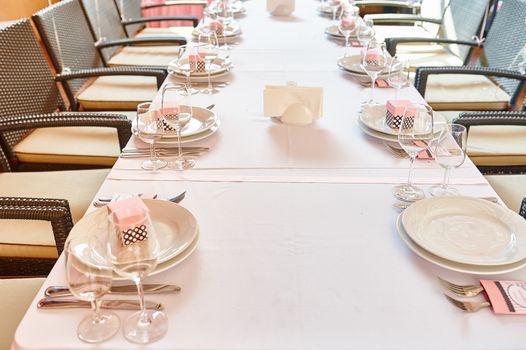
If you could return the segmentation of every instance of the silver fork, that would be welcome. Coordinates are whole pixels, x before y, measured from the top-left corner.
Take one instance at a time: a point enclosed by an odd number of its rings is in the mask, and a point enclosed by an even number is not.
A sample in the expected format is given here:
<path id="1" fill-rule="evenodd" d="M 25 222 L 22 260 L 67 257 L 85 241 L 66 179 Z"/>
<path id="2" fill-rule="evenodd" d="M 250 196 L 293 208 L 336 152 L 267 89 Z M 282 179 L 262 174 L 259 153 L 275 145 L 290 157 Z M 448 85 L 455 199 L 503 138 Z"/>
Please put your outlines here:
<path id="1" fill-rule="evenodd" d="M 477 295 L 481 293 L 484 289 L 482 286 L 478 285 L 460 285 L 452 283 L 443 279 L 439 277 L 439 280 L 442 285 L 443 286 L 448 290 L 459 296 L 468 297 L 472 297 Z"/>
<path id="2" fill-rule="evenodd" d="M 474 302 L 460 301 L 450 297 L 451 296 L 445 295 L 448 300 L 454 305 L 459 308 L 467 312 L 475 312 L 481 309 L 486 307 L 490 307 L 491 305 L 490 303 L 486 301 L 482 302 Z"/>

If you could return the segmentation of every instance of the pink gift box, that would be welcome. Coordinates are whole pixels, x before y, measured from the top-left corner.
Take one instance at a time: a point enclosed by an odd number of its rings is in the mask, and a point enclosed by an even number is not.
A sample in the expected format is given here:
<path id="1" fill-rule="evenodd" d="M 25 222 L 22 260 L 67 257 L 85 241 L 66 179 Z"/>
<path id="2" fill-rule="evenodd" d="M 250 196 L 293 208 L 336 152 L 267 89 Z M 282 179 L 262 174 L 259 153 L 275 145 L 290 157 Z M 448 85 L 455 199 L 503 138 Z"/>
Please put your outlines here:
<path id="1" fill-rule="evenodd" d="M 217 20 L 210 20 L 209 24 L 209 28 L 213 31 L 218 35 L 223 35 L 224 33 L 224 24 Z"/>
<path id="2" fill-rule="evenodd" d="M 119 238 L 123 246 L 146 240 L 148 238 L 147 225 L 147 216 L 149 211 L 143 201 L 138 197 L 133 197 L 112 202 L 107 205 L 108 214 L 111 215 L 114 222 L 119 232 Z"/>
<path id="3" fill-rule="evenodd" d="M 189 64 L 191 69 L 196 72 L 205 72 L 206 70 L 206 65 L 203 59 L 198 55 L 189 55 L 188 60 L 189 60 Z"/>
<path id="4" fill-rule="evenodd" d="M 411 104 L 411 101 L 407 100 L 388 100 L 386 104 L 386 124 L 390 127 L 394 129 L 399 129 L 402 122 L 402 119 L 406 110 L 407 106 Z M 406 123 L 403 127 L 404 129 L 409 128 L 413 126 L 414 118 L 406 119 Z M 411 106 L 408 110 L 408 114 L 414 116 L 414 111 L 415 110 L 411 111 Z"/>

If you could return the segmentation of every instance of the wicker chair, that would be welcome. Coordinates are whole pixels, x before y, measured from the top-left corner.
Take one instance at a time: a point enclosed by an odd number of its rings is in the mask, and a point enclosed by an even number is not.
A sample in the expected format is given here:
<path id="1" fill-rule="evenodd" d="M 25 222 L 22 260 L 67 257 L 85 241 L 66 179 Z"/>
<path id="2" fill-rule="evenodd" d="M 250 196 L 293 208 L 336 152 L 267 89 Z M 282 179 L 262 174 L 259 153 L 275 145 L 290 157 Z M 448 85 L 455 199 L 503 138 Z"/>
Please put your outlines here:
<path id="1" fill-rule="evenodd" d="M 522 216 L 526 219 L 526 198 L 524 198 L 522 202 L 521 207 L 519 213 Z"/>
<path id="2" fill-rule="evenodd" d="M 166 68 L 170 62 L 177 57 L 179 51 L 178 46 L 186 44 L 188 40 L 183 36 L 179 35 L 173 36 L 153 36 L 129 38 L 121 20 L 117 5 L 111 0 L 102 1 L 92 0 L 79 0 L 90 27 L 92 33 L 96 41 L 96 46 L 100 51 L 103 58 L 107 65 L 112 66 L 153 66 Z M 196 21 L 195 17 L 188 20 L 192 23 Z"/>
<path id="3" fill-rule="evenodd" d="M 508 28 L 523 27 L 526 14 L 526 0 L 506 0 L 495 16 L 483 46 L 483 54 L 479 64 L 475 66 L 445 67 L 421 67 L 417 69 L 415 80 L 415 87 L 435 110 L 506 110 L 517 103 L 524 81 L 524 76 L 518 72 L 517 57 L 526 43 L 526 33 L 519 31 L 513 31 Z M 467 47 L 476 47 L 482 45 L 477 40 L 468 41 L 445 39 L 425 39 L 436 43 L 459 44 Z M 396 54 L 396 44 L 406 42 L 422 42 L 424 39 L 404 39 L 399 38 L 389 40 L 388 48 L 391 54 Z"/>
<path id="4" fill-rule="evenodd" d="M 125 27 L 126 33 L 128 37 L 168 36 L 172 37 L 177 36 L 170 28 L 161 28 L 145 27 L 145 24 L 151 22 L 176 21 L 181 21 L 184 23 L 191 23 L 194 28 L 200 23 L 198 17 L 194 16 L 167 16 L 145 17 L 142 16 L 141 0 L 113 0 L 117 6 L 121 20 L 121 24 Z M 183 5 L 187 3 L 183 2 L 176 2 L 178 3 L 173 5 Z M 163 6 L 170 6 L 164 3 L 163 3 Z M 182 30 L 184 28 L 177 28 Z M 189 28 L 191 31 L 192 27 Z"/>
<path id="5" fill-rule="evenodd" d="M 65 0 L 45 8 L 32 16 L 35 23 L 49 54 L 54 67 L 58 73 L 57 80 L 64 83 L 64 90 L 75 111 L 81 106 L 85 110 L 125 110 L 134 111 L 139 103 L 152 100 L 155 96 L 166 75 L 165 71 L 149 67 L 105 67 L 104 61 L 95 47 L 95 42 L 79 2 L 75 0 Z"/>
<path id="6" fill-rule="evenodd" d="M 54 76 L 41 49 L 29 20 L 25 19 L 0 29 L 0 85 L 2 89 L 0 93 L 0 143 L 13 170 L 43 170 L 100 167 L 111 167 L 115 161 L 131 135 L 131 124 L 125 115 L 114 114 L 65 112 L 66 107 L 58 89 Z"/>

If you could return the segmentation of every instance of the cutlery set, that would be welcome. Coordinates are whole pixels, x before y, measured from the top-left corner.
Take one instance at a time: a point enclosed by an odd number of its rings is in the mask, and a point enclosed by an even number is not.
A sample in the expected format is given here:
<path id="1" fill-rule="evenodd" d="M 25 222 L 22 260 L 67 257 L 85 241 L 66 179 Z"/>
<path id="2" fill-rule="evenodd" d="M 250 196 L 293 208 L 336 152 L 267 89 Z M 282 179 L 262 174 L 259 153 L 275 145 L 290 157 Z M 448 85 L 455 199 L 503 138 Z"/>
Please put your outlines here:
<path id="1" fill-rule="evenodd" d="M 93 204 L 96 207 L 101 207 L 105 206 L 109 203 L 110 203 L 113 198 L 114 197 L 106 196 L 102 196 L 98 198 L 97 199 Z M 169 201 L 175 203 L 179 203 L 185 198 L 186 192 L 187 191 L 185 191 L 174 197 L 167 199 Z M 151 199 L 156 199 L 158 195 L 154 195 Z M 140 193 L 136 195 L 140 196 L 139 197 L 143 194 Z"/>
<path id="2" fill-rule="evenodd" d="M 439 281 L 444 288 L 456 295 L 460 297 L 467 298 L 475 297 L 484 291 L 483 287 L 479 285 L 459 285 L 445 280 L 439 277 Z M 464 311 L 469 312 L 475 312 L 483 308 L 487 307 L 491 307 L 491 303 L 487 301 L 464 301 L 455 299 L 445 294 L 445 296 L 450 303 Z"/>
<path id="3" fill-rule="evenodd" d="M 150 148 L 126 148 L 122 150 L 120 157 L 123 158 L 139 158 L 148 157 L 150 154 Z M 208 152 L 210 148 L 204 147 L 182 147 L 182 155 L 193 155 L 197 156 L 204 152 Z M 178 156 L 178 149 L 174 147 L 156 147 L 156 154 L 159 156 Z"/>
<path id="4" fill-rule="evenodd" d="M 92 308 L 89 302 L 80 300 L 72 297 L 73 296 L 68 287 L 62 286 L 50 286 L 45 291 L 45 297 L 37 302 L 37 307 L 41 309 L 85 308 Z M 101 301 L 101 308 L 109 309 L 132 310 L 140 310 L 140 305 L 138 300 L 120 299 L 107 299 Z M 145 294 L 154 294 L 180 292 L 181 288 L 179 286 L 166 284 L 145 284 L 143 287 Z M 113 286 L 108 294 L 116 296 L 119 295 L 137 295 L 137 290 L 135 285 L 125 285 L 121 286 Z M 164 306 L 160 303 L 151 301 L 145 301 L 145 305 L 147 309 L 162 310 Z"/>

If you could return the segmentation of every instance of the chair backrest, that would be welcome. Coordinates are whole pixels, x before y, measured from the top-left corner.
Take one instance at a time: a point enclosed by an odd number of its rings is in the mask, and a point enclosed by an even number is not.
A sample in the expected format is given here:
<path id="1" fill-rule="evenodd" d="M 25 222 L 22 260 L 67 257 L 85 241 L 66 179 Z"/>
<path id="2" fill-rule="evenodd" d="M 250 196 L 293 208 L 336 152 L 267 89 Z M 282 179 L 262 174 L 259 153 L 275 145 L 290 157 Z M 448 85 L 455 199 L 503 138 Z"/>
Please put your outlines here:
<path id="1" fill-rule="evenodd" d="M 141 0 L 114 0 L 118 8 L 121 19 L 129 20 L 132 19 L 137 19 L 142 17 Z M 144 28 L 144 24 L 133 24 L 125 26 L 126 33 L 129 37 L 133 37 L 139 31 Z"/>
<path id="2" fill-rule="evenodd" d="M 519 65 L 523 60 L 522 54 L 526 48 L 526 28 L 525 24 L 526 16 L 526 0 L 505 0 L 496 14 L 489 30 L 484 44 L 483 57 L 478 64 L 490 67 L 519 71 Z M 501 87 L 510 94 L 514 94 L 522 84 L 516 81 L 503 78 L 496 78 Z"/>
<path id="3" fill-rule="evenodd" d="M 449 7 L 445 11 L 442 24 L 439 31 L 439 37 L 444 38 L 467 41 L 472 40 L 473 36 L 478 35 L 481 25 L 490 6 L 490 0 L 451 0 Z M 470 48 L 463 45 L 449 45 L 448 49 L 464 61 L 470 53 Z"/>
<path id="4" fill-rule="evenodd" d="M 442 19 L 444 16 L 450 4 L 451 0 L 423 0 L 421 3 L 420 12 L 419 14 L 423 17 L 427 18 Z M 421 25 L 431 33 L 438 33 L 438 29 L 436 24 L 423 22 Z"/>
<path id="5" fill-rule="evenodd" d="M 124 39 L 128 37 L 123 27 L 117 7 L 114 1 L 110 0 L 81 0 L 82 7 L 87 18 L 92 31 L 97 41 L 105 39 L 112 40 Z M 109 60 L 120 48 L 116 46 L 105 48 L 102 52 L 105 60 Z"/>
<path id="6" fill-rule="evenodd" d="M 83 12 L 78 0 L 63 0 L 38 12 L 32 16 L 35 23 L 50 56 L 53 64 L 57 72 L 62 72 L 66 69 L 73 71 L 80 69 L 95 68 L 104 66 L 102 59 L 95 47 L 95 42 L 89 26 Z M 64 84 L 66 92 L 71 99 L 80 89 L 86 81 L 86 79 L 71 80 Z"/>
<path id="7" fill-rule="evenodd" d="M 40 46 L 33 28 L 28 19 L 23 19 L 0 29 L 0 120 L 7 116 L 20 115 L 30 115 L 55 112 L 66 108 L 55 81 L 53 73 Z M 19 131 L 0 136 L 0 140 L 10 146 L 16 144 L 28 131 Z"/>

